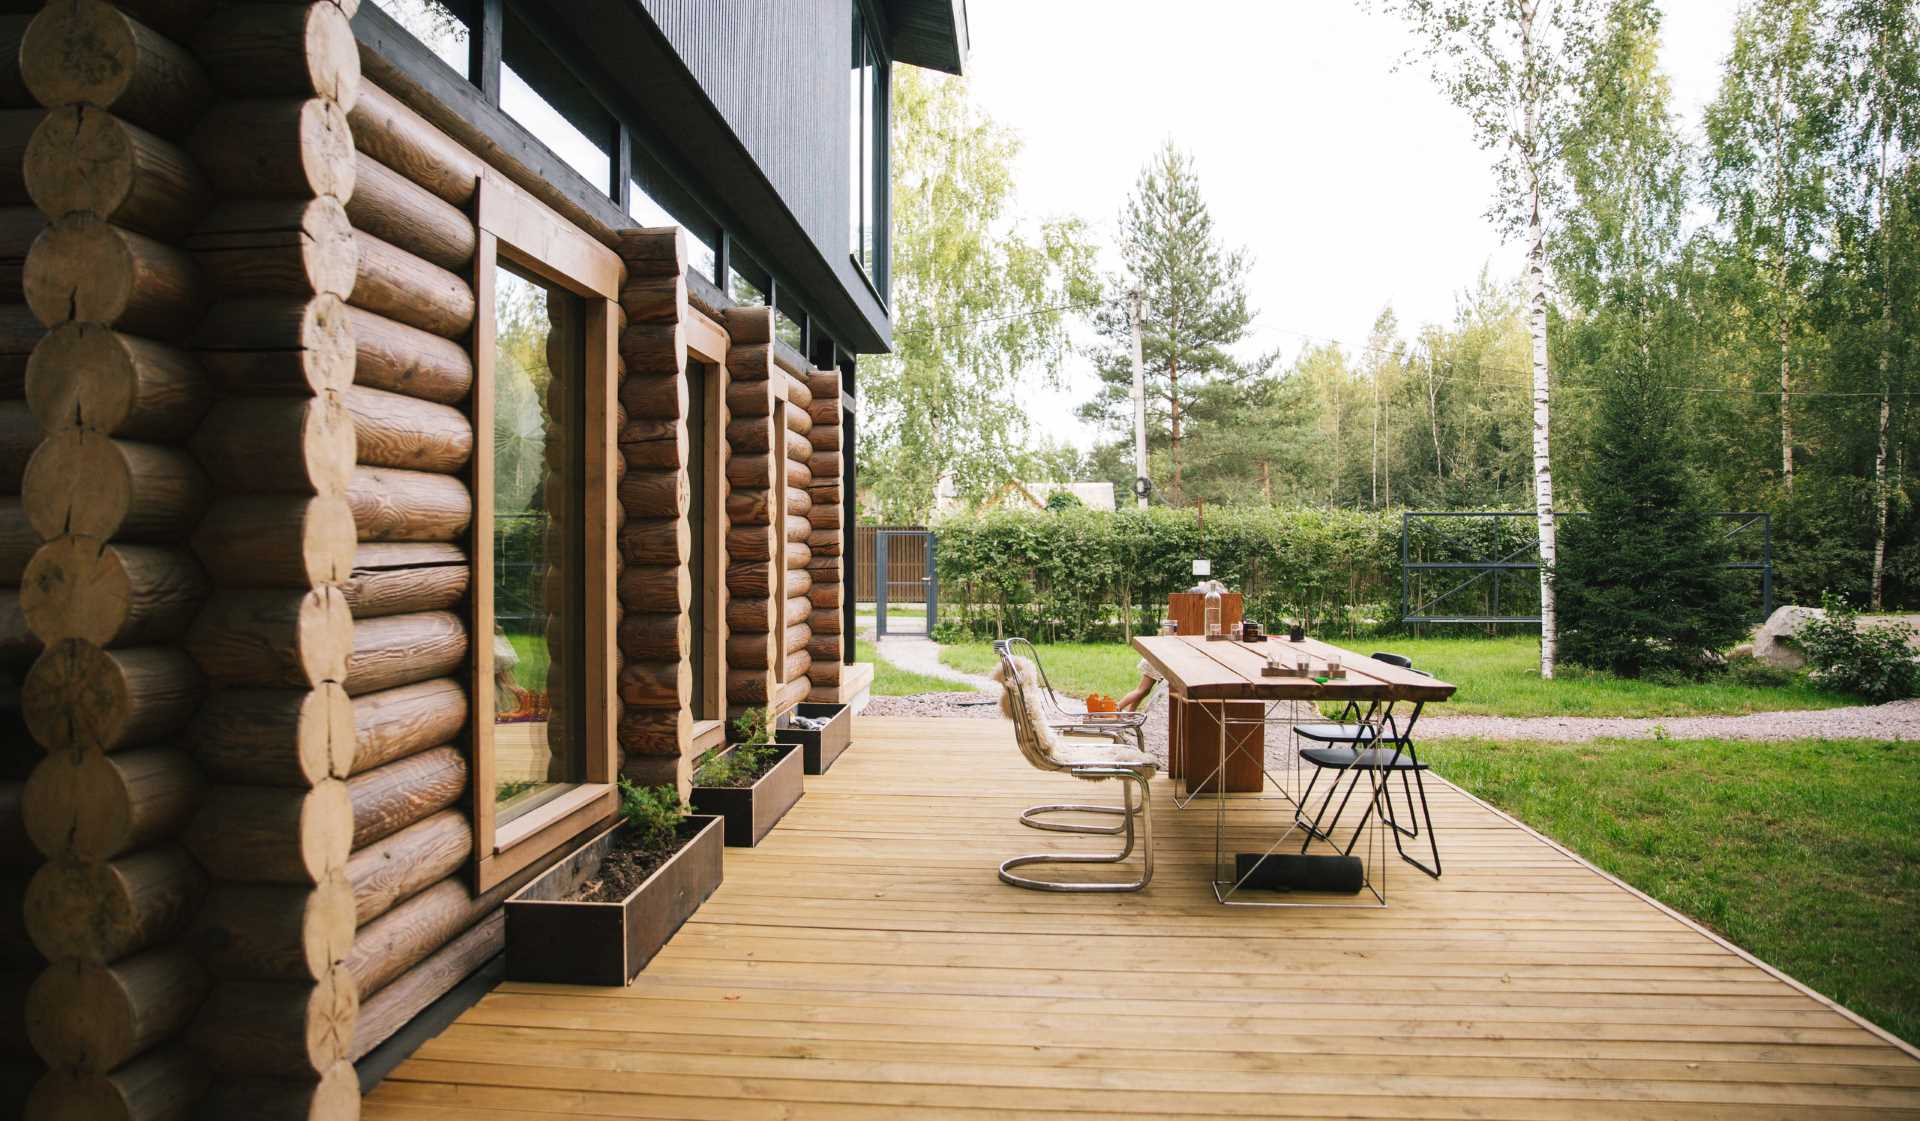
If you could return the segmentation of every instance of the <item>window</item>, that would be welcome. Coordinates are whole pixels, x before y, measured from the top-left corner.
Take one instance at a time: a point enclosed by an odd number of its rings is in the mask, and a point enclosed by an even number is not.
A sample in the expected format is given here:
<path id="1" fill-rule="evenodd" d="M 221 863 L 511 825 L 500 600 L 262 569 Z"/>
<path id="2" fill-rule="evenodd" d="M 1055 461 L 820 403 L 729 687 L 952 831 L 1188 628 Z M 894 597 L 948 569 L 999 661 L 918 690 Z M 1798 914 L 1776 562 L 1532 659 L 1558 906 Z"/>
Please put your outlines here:
<path id="1" fill-rule="evenodd" d="M 474 842 L 479 890 L 486 890 L 611 815 L 614 804 L 614 572 L 615 482 L 614 381 L 620 264 L 617 256 L 500 177 L 487 175 L 480 185 L 476 271 L 480 313 L 475 335 L 472 579 L 472 657 Z"/>
<path id="2" fill-rule="evenodd" d="M 850 158 L 849 162 L 850 192 L 849 197 L 850 251 L 856 263 L 884 297 L 886 282 L 886 225 L 888 217 L 889 82 L 882 55 L 875 45 L 872 32 L 857 1 L 854 8 L 849 93 Z"/>
<path id="3" fill-rule="evenodd" d="M 446 0 L 372 0 L 373 3 L 462 77 L 471 77 L 470 21 L 466 4 L 451 3 Z"/>
<path id="4" fill-rule="evenodd" d="M 729 274 L 726 293 L 738 304 L 752 306 L 761 306 L 769 303 L 768 294 L 772 286 L 770 274 L 755 263 L 735 242 L 730 253 Z"/>
<path id="5" fill-rule="evenodd" d="M 689 506 L 688 517 L 693 539 L 689 554 L 691 654 L 694 667 L 691 712 L 695 719 L 719 718 L 713 696 L 713 676 L 709 671 L 710 659 L 717 658 L 709 631 L 718 605 L 709 601 L 715 575 L 708 530 L 714 512 L 708 492 L 712 476 L 709 470 L 709 379 L 713 376 L 708 367 L 698 362 L 687 363 L 688 409 L 687 413 Z"/>
<path id="6" fill-rule="evenodd" d="M 804 353 L 804 333 L 799 323 L 783 310 L 776 310 L 774 322 L 775 337 L 781 341 Z"/>
<path id="7" fill-rule="evenodd" d="M 612 115 L 558 58 L 547 50 L 509 7 L 505 23 L 502 50 L 500 107 L 608 197 L 614 196 L 613 164 L 619 126 Z"/>

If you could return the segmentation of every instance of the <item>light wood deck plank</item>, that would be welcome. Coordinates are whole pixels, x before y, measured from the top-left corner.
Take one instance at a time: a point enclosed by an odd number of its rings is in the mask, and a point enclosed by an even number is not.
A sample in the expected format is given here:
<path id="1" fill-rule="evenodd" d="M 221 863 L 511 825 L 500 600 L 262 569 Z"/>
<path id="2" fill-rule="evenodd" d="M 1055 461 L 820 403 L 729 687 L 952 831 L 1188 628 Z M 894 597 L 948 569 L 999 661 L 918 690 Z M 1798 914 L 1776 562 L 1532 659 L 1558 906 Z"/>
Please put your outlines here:
<path id="1" fill-rule="evenodd" d="M 1137 896 L 1060 896 L 1018 891 L 994 879 L 997 861 L 1020 852 L 1083 847 L 1106 839 L 1035 833 L 1013 822 L 1020 807 L 1040 801 L 1103 800 L 1112 790 L 1033 772 L 1020 761 L 1007 726 L 993 721 L 860 720 L 854 745 L 758 850 L 727 850 L 727 882 L 629 989 L 505 984 L 395 1071 L 364 1103 L 368 1121 L 446 1121 L 458 1117 L 894 1118 L 1276 1117 L 1697 1118 L 1920 1117 L 1920 1058 L 1867 1025 L 1452 787 L 1430 792 L 1449 873 L 1436 883 L 1405 867 L 1391 870 L 1387 911 L 1235 910 L 1213 904 L 1208 885 L 1215 811 L 1206 803 L 1176 812 L 1165 787 L 1156 793 L 1157 878 Z M 1284 812 L 1277 802 L 1237 799 L 1228 821 L 1249 842 Z"/>

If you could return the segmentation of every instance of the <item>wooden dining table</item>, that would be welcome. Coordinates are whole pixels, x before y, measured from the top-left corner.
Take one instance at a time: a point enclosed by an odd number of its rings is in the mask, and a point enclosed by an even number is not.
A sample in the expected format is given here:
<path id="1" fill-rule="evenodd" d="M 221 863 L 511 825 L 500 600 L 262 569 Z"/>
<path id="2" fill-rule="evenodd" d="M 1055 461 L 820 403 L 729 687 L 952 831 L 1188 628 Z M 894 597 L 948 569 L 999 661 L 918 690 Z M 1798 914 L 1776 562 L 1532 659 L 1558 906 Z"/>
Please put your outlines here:
<path id="1" fill-rule="evenodd" d="M 1268 723 L 1282 702 L 1307 702 L 1306 719 L 1320 721 L 1319 703 L 1355 703 L 1363 715 L 1395 703 L 1445 702 L 1457 691 L 1452 684 L 1309 637 L 1297 642 L 1280 635 L 1254 642 L 1177 635 L 1135 637 L 1132 645 L 1166 682 L 1173 701 L 1211 716 L 1214 758 L 1185 760 L 1183 776 L 1190 794 L 1213 793 L 1217 812 L 1215 892 L 1226 903 L 1238 885 L 1231 872 L 1221 872 L 1226 824 L 1224 809 L 1231 794 L 1225 783 L 1209 781 L 1209 775 L 1227 775 L 1232 755 L 1252 748 L 1264 756 L 1263 737 L 1230 734 L 1230 725 L 1245 723 L 1250 707 Z M 1295 793 L 1271 776 L 1261 784 L 1297 806 Z M 1279 676 L 1266 674 L 1270 654 L 1284 669 Z M 1309 660 L 1309 675 L 1300 677 L 1296 667 L 1301 654 Z M 1341 676 L 1326 676 L 1331 662 L 1338 660 Z M 1297 828 L 1296 814 L 1288 813 L 1287 832 Z M 1190 733 L 1185 741 L 1191 751 L 1196 737 Z M 1264 757 L 1255 764 L 1265 773 Z"/>

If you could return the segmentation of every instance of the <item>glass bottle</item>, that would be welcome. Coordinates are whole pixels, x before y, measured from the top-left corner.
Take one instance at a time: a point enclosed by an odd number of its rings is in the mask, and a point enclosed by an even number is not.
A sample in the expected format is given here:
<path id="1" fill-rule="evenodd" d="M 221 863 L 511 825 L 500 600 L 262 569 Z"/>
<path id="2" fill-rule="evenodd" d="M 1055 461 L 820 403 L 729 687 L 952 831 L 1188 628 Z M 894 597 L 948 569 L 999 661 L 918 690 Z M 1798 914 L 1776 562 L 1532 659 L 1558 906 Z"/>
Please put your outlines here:
<path id="1" fill-rule="evenodd" d="M 1222 634 L 1222 597 L 1218 586 L 1210 588 L 1205 595 L 1204 618 L 1204 633 L 1210 639 Z"/>

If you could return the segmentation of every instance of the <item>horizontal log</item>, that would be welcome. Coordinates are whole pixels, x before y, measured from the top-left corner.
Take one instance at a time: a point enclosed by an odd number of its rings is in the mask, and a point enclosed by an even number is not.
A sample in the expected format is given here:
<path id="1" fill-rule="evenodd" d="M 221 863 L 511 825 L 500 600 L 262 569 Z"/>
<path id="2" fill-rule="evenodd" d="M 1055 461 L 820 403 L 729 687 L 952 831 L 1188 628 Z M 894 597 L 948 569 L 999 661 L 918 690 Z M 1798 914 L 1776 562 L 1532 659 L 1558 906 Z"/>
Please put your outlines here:
<path id="1" fill-rule="evenodd" d="M 825 529 L 814 527 L 809 522 L 810 530 L 807 542 L 816 555 L 841 556 L 843 544 L 843 529 Z"/>
<path id="2" fill-rule="evenodd" d="M 347 213 L 336 198 L 325 197 L 310 199 L 235 200 L 215 209 L 185 242 L 211 289 L 228 298 L 281 296 L 299 299 L 321 294 L 344 297 L 353 290 L 359 264 L 359 251 Z"/>
<path id="3" fill-rule="evenodd" d="M 803 436 L 809 436 L 814 426 L 811 416 L 805 407 L 801 407 L 790 401 L 789 406 L 784 412 L 785 423 L 790 432 Z"/>
<path id="4" fill-rule="evenodd" d="M 337 872 L 316 885 L 255 884 L 224 883 L 213 886 L 186 939 L 218 978 L 311 981 L 324 977 L 351 949 L 355 929 L 353 889 L 345 875 Z"/>
<path id="5" fill-rule="evenodd" d="M 472 829 L 465 814 L 458 809 L 442 811 L 399 830 L 387 837 L 355 852 L 349 861 L 345 875 L 352 887 L 357 923 L 364 925 L 421 890 L 456 873 L 473 853 Z"/>
<path id="6" fill-rule="evenodd" d="M 829 610 L 838 609 L 842 604 L 843 583 L 820 583 L 812 587 L 807 595 L 816 608 Z"/>
<path id="7" fill-rule="evenodd" d="M 671 378 L 684 381 L 687 359 L 687 345 L 681 325 L 678 321 L 630 323 L 619 335 L 619 354 L 626 367 L 628 380 L 652 378 Z"/>
<path id="8" fill-rule="evenodd" d="M 728 348 L 726 365 L 732 383 L 749 384 L 771 379 L 774 372 L 771 343 L 740 344 L 736 342 Z"/>
<path id="9" fill-rule="evenodd" d="M 726 644 L 726 661 L 729 668 L 744 670 L 765 670 L 773 662 L 772 643 L 768 633 L 744 632 L 729 635 Z"/>
<path id="10" fill-rule="evenodd" d="M 356 697 L 451 674 L 465 665 L 469 650 L 469 638 L 465 622 L 460 615 L 446 611 L 425 612 L 360 619 L 353 624 L 352 639 L 353 648 L 344 681 L 348 693 Z"/>
<path id="11" fill-rule="evenodd" d="M 836 608 L 815 608 L 810 611 L 809 623 L 817 636 L 840 636 L 843 628 L 843 612 Z M 820 586 L 816 585 L 816 591 L 820 590 Z"/>
<path id="12" fill-rule="evenodd" d="M 34 738 L 44 749 L 80 752 L 90 748 L 108 752 L 166 737 L 185 726 L 204 693 L 204 679 L 191 658 L 175 645 L 106 650 L 85 641 L 69 640 L 52 644 L 33 665 L 21 687 L 21 711 Z"/>
<path id="13" fill-rule="evenodd" d="M 690 710 L 686 705 L 660 708 L 631 708 L 623 710 L 616 731 L 616 741 L 623 752 L 648 755 L 678 755 L 685 751 L 692 737 L 692 719 Z"/>
<path id="14" fill-rule="evenodd" d="M 840 478 L 844 475 L 843 456 L 837 451 L 810 451 L 806 458 L 810 469 L 814 476 L 821 478 Z"/>
<path id="15" fill-rule="evenodd" d="M 844 489 L 841 476 L 816 476 L 813 485 L 809 487 L 809 493 L 816 507 L 825 506 L 837 506 L 843 503 Z"/>
<path id="16" fill-rule="evenodd" d="M 345 490 L 355 459 L 355 426 L 338 400 L 331 397 L 307 398 L 229 398 L 213 405 L 189 445 L 202 467 L 226 489 L 251 493 L 338 495 Z"/>
<path id="17" fill-rule="evenodd" d="M 70 321 L 94 322 L 161 339 L 179 338 L 194 326 L 206 297 L 198 268 L 188 253 L 140 233 L 110 225 L 86 211 L 64 216 L 37 237 L 24 266 L 23 287 L 27 304 L 47 327 Z"/>
<path id="18" fill-rule="evenodd" d="M 88 0 L 49 5 L 27 29 L 20 45 L 22 79 L 41 105 L 86 104 L 110 111 L 157 132 L 174 135 L 197 118 L 211 94 L 199 62 L 185 49 L 112 4 Z"/>
<path id="19" fill-rule="evenodd" d="M 838 397 L 826 400 L 817 399 L 806 409 L 814 424 L 814 431 L 817 432 L 824 428 L 837 428 L 842 426 L 842 404 Z"/>
<path id="20" fill-rule="evenodd" d="M 617 628 L 617 646 L 624 658 L 639 661 L 671 661 L 690 657 L 692 652 L 692 628 L 690 615 L 686 613 L 641 613 L 629 612 L 622 615 Z"/>
<path id="21" fill-rule="evenodd" d="M 25 825 L 38 850 L 48 858 L 103 861 L 175 835 L 193 812 L 201 786 L 200 775 L 185 753 L 173 748 L 156 747 L 107 755 L 96 751 L 52 753 L 41 761 L 26 785 Z"/>
<path id="22" fill-rule="evenodd" d="M 106 965 L 181 934 L 205 890 L 206 875 L 187 852 L 174 845 L 141 851 L 108 863 L 61 861 L 44 864 L 27 886 L 24 912 L 27 929 L 36 949 L 50 961 L 72 961 Z"/>
<path id="23" fill-rule="evenodd" d="M 41 973 L 29 992 L 26 1011 L 28 1030 L 37 1053 L 53 1067 L 102 1075 L 186 1029 L 209 985 L 205 970 L 191 954 L 175 946 L 148 951 L 107 966 L 60 961 Z"/>
<path id="24" fill-rule="evenodd" d="M 735 453 L 726 459 L 726 478 L 731 487 L 756 489 L 768 487 L 770 479 L 769 457 L 764 453 Z"/>
<path id="25" fill-rule="evenodd" d="M 630 663 L 622 667 L 618 679 L 618 693 L 621 701 L 628 705 L 653 708 L 685 706 L 692 696 L 692 669 L 689 661 L 683 659 L 664 663 Z"/>
<path id="26" fill-rule="evenodd" d="M 807 517 L 810 525 L 819 530 L 839 530 L 842 526 L 843 507 L 839 505 L 826 505 L 808 510 Z"/>
<path id="27" fill-rule="evenodd" d="M 474 376 L 469 352 L 459 343 L 358 308 L 350 308 L 348 314 L 359 359 L 353 371 L 353 383 L 445 404 L 464 402 L 471 390 Z"/>
<path id="28" fill-rule="evenodd" d="M 805 519 L 795 518 L 783 519 L 783 530 L 785 539 L 791 544 L 804 545 L 811 549 L 812 526 Z"/>
<path id="29" fill-rule="evenodd" d="M 814 686 L 835 686 L 840 684 L 844 673 L 844 665 L 841 655 L 837 654 L 832 657 L 824 658 L 816 654 L 808 670 L 807 680 Z"/>
<path id="30" fill-rule="evenodd" d="M 785 559 L 787 569 L 806 569 L 810 568 L 812 557 L 811 551 L 806 544 L 798 542 L 788 542 Z"/>
<path id="31" fill-rule="evenodd" d="M 207 602 L 186 638 L 186 649 L 209 680 L 229 687 L 308 688 L 345 679 L 354 642 L 354 625 L 344 599 L 335 586 L 324 586 L 305 593 L 294 590 L 227 590 L 216 593 Z"/>
<path id="32" fill-rule="evenodd" d="M 182 538 L 199 519 L 207 501 L 207 481 L 200 467 L 175 447 L 108 438 L 78 429 L 51 433 L 36 450 L 21 481 L 21 494 L 36 533 L 48 540 L 66 534 L 130 541 L 162 541 Z"/>
<path id="33" fill-rule="evenodd" d="M 51 331 L 27 362 L 25 393 L 33 416 L 44 431 L 80 428 L 123 439 L 173 442 L 191 433 L 205 414 L 212 395 L 207 376 L 190 353 L 97 324 L 69 322 Z"/>
<path id="34" fill-rule="evenodd" d="M 725 501 L 725 512 L 730 526 L 770 525 L 770 507 L 769 496 L 771 492 L 763 488 L 748 488 L 734 487 L 729 493 Z"/>
<path id="35" fill-rule="evenodd" d="M 804 411 L 811 407 L 812 401 L 812 395 L 805 382 L 798 379 L 787 373 L 785 377 L 787 388 L 787 397 L 789 404 L 789 411 L 799 410 Z"/>
<path id="36" fill-rule="evenodd" d="M 763 305 L 741 305 L 724 309 L 721 314 L 722 325 L 729 335 L 730 347 L 769 344 L 774 337 L 773 322 L 773 310 Z"/>
<path id="37" fill-rule="evenodd" d="M 807 490 L 799 487 L 789 486 L 786 490 L 786 513 L 791 516 L 804 517 L 809 513 L 812 507 L 812 499 Z"/>
<path id="38" fill-rule="evenodd" d="M 224 300 L 210 307 L 194 335 L 194 349 L 204 368 L 222 385 L 238 395 L 314 395 L 336 391 L 354 380 L 356 355 L 355 319 L 339 297 L 329 293 L 303 299 L 284 297 Z"/>
<path id="39" fill-rule="evenodd" d="M 305 788 L 330 778 L 344 778 L 349 772 L 354 756 L 354 706 L 338 684 L 329 683 L 315 689 L 226 689 L 215 691 L 199 709 L 184 740 L 201 770 L 217 783 Z"/>
<path id="40" fill-rule="evenodd" d="M 355 433 L 360 464 L 444 473 L 460 472 L 471 459 L 474 441 L 473 427 L 465 414 L 449 406 L 370 387 L 350 386 L 341 395 Z"/>
<path id="41" fill-rule="evenodd" d="M 770 695 L 770 676 L 767 670 L 749 670 L 729 669 L 726 676 L 727 686 L 727 697 L 730 704 L 765 705 Z"/>
<path id="42" fill-rule="evenodd" d="M 451 545 L 423 543 L 369 544 L 355 561 L 351 576 L 340 586 L 356 619 L 456 608 L 466 597 L 472 570 L 463 550 Z"/>
<path id="43" fill-rule="evenodd" d="M 842 636 L 838 633 L 816 634 L 810 638 L 806 648 L 816 667 L 823 662 L 837 663 L 841 660 L 843 649 Z"/>
<path id="44" fill-rule="evenodd" d="M 28 519 L 22 500 L 16 497 L 0 497 L 0 585 L 18 585 L 28 565 L 42 542 Z"/>
<path id="45" fill-rule="evenodd" d="M 455 207 L 465 207 L 474 199 L 483 164 L 479 158 L 376 84 L 362 80 L 360 96 L 349 113 L 354 145 L 363 152 Z"/>
<path id="46" fill-rule="evenodd" d="M 750 417 L 766 417 L 771 415 L 774 399 L 768 382 L 740 382 L 727 385 L 725 397 L 730 416 L 736 419 Z"/>
<path id="47" fill-rule="evenodd" d="M 465 485 L 457 478 L 440 474 L 363 466 L 353 471 L 347 494 L 361 541 L 415 542 L 450 542 L 460 540 L 469 527 L 472 516 L 472 498 Z"/>
<path id="48" fill-rule="evenodd" d="M 837 401 L 841 393 L 841 373 L 836 370 L 823 370 L 817 369 L 808 372 L 805 379 L 816 404 Z"/>
<path id="49" fill-rule="evenodd" d="M 42 545 L 29 564 L 22 580 L 22 608 L 33 631 L 46 643 L 77 638 L 101 646 L 136 645 L 173 640 L 185 633 L 210 590 L 209 580 L 190 552 L 174 547 L 105 543 L 93 538 L 65 536 Z"/>
<path id="50" fill-rule="evenodd" d="M 363 1055 L 401 1029 L 418 1014 L 492 958 L 505 950 L 505 912 L 495 911 L 364 1003 L 356 1027 L 352 1055 Z"/>
<path id="51" fill-rule="evenodd" d="M 460 679 L 447 677 L 358 696 L 352 700 L 354 725 L 351 773 L 359 774 L 439 745 L 455 741 L 466 726 L 470 707 L 468 695 Z"/>
<path id="52" fill-rule="evenodd" d="M 619 530 L 618 541 L 621 559 L 630 566 L 669 566 L 687 564 L 691 554 L 692 527 L 686 518 L 632 518 Z M 0 499 L 0 510 L 4 510 L 4 501 Z"/>
<path id="53" fill-rule="evenodd" d="M 689 441 L 686 423 L 682 420 L 642 420 L 629 420 L 620 430 L 618 439 L 620 451 L 630 472 L 651 469 L 677 471 L 688 466 Z"/>
<path id="54" fill-rule="evenodd" d="M 151 1121 L 156 1118 L 184 1117 L 206 1093 L 210 1077 L 203 1062 L 182 1044 L 162 1044 L 111 1072 L 100 1075 L 60 1069 L 46 1071 L 35 1086 L 24 1115 L 31 1121 Z"/>
<path id="55" fill-rule="evenodd" d="M 362 151 L 359 155 L 354 194 L 347 204 L 347 212 L 356 227 L 446 270 L 463 271 L 470 267 L 476 250 L 477 230 L 467 214 Z"/>
<path id="56" fill-rule="evenodd" d="M 184 837 L 186 845 L 211 875 L 223 880 L 254 883 L 318 884 L 344 867 L 350 851 L 354 818 L 345 782 L 328 779 L 309 789 L 224 786 L 210 786 Z"/>
<path id="57" fill-rule="evenodd" d="M 764 525 L 745 525 L 729 528 L 725 537 L 726 552 L 730 562 L 735 561 L 747 563 L 770 556 L 772 552 L 772 540 L 771 527 Z"/>
<path id="58" fill-rule="evenodd" d="M 726 619 L 729 631 L 736 633 L 759 633 L 764 635 L 769 630 L 770 610 L 767 598 L 763 595 L 752 599 L 729 598 L 726 610 Z"/>
<path id="59" fill-rule="evenodd" d="M 628 517 L 650 519 L 683 517 L 690 509 L 691 495 L 688 475 L 684 472 L 638 471 L 629 473 L 617 486 L 618 501 Z"/>
<path id="60" fill-rule="evenodd" d="M 353 232 L 359 255 L 359 271 L 348 300 L 353 306 L 447 338 L 463 337 L 472 326 L 476 308 L 473 290 L 463 278 L 364 231 Z"/>
<path id="61" fill-rule="evenodd" d="M 818 451 L 839 451 L 841 447 L 842 431 L 841 426 L 836 425 L 816 425 L 810 429 L 808 436 L 813 447 Z"/>
<path id="62" fill-rule="evenodd" d="M 355 851 L 453 805 L 467 788 L 468 774 L 467 762 L 458 748 L 439 747 L 354 775 L 347 784 L 353 812 L 353 847 Z"/>
<path id="63" fill-rule="evenodd" d="M 764 455 L 770 447 L 771 427 L 769 419 L 765 415 L 732 420 L 727 426 L 725 431 L 729 446 L 736 456 L 751 453 Z"/>
<path id="64" fill-rule="evenodd" d="M 192 548 L 217 586 L 302 589 L 346 579 L 354 567 L 357 535 L 352 513 L 345 496 L 233 495 L 214 501 L 192 536 Z"/>
<path id="65" fill-rule="evenodd" d="M 805 678 L 811 665 L 811 656 L 803 649 L 785 655 L 783 667 L 782 682 L 786 685 L 791 685 Z M 776 695 L 775 706 L 781 705 L 781 699 Z"/>
<path id="66" fill-rule="evenodd" d="M 333 3 L 271 3 L 220 7 L 196 31 L 192 48 L 213 82 L 229 95 L 330 98 L 351 109 L 360 89 L 360 59 L 346 11 Z"/>
<path id="67" fill-rule="evenodd" d="M 688 297 L 684 273 L 654 277 L 630 275 L 620 294 L 620 303 L 630 322 L 645 322 L 662 321 L 683 322 L 687 319 Z"/>
<path id="68" fill-rule="evenodd" d="M 618 598 L 622 607 L 631 611 L 675 613 L 686 611 L 691 603 L 691 577 L 687 565 L 673 566 L 638 566 L 626 568 L 619 576 L 617 583 Z"/>
<path id="69" fill-rule="evenodd" d="M 630 275 L 640 277 L 680 277 L 685 273 L 687 266 L 686 234 L 677 226 L 658 227 L 617 230 L 615 247 Z"/>
<path id="70" fill-rule="evenodd" d="M 729 563 L 726 572 L 726 586 L 731 596 L 741 599 L 767 599 L 771 594 L 771 561 L 736 561 Z"/>
<path id="71" fill-rule="evenodd" d="M 498 908 L 502 901 L 546 868 L 537 862 L 482 893 L 473 892 L 462 877 L 445 879 L 412 897 L 360 929 L 345 967 L 364 997 L 374 994 Z"/>
<path id="72" fill-rule="evenodd" d="M 337 968 L 315 982 L 223 981 L 214 985 L 192 1027 L 189 1042 L 226 1078 L 237 1074 L 267 1075 L 311 1081 L 346 1057 L 358 1011 L 358 998 L 352 978 Z"/>
<path id="73" fill-rule="evenodd" d="M 353 194 L 357 163 L 345 109 L 331 98 L 294 99 L 224 100 L 213 106 L 187 141 L 187 148 L 216 189 L 229 196 L 305 198 L 329 196 L 345 200 Z M 233 143 L 234 137 L 246 137 L 246 143 Z"/>

